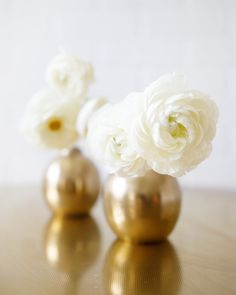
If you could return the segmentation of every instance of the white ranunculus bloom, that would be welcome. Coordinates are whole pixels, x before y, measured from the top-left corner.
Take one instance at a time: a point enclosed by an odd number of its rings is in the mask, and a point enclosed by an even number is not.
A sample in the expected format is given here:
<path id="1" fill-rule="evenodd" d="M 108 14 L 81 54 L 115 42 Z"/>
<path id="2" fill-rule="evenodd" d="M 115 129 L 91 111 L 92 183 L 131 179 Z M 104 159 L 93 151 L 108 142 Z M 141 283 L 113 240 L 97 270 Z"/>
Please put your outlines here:
<path id="1" fill-rule="evenodd" d="M 127 112 L 126 108 L 129 104 L 128 99 L 127 101 L 117 105 L 107 104 L 100 108 L 91 118 L 88 125 L 87 142 L 92 155 L 104 165 L 110 173 L 116 173 L 122 176 L 139 176 L 144 175 L 148 168 L 145 160 L 137 154 L 133 147 L 131 140 L 131 130 L 133 118 L 129 117 L 129 125 L 128 123 Z M 137 104 L 133 106 L 135 110 Z"/>
<path id="2" fill-rule="evenodd" d="M 163 77 L 152 84 L 144 91 L 144 106 L 135 126 L 133 134 L 133 139 L 137 150 L 147 161 L 151 168 L 159 173 L 175 176 L 180 176 L 193 169 L 201 162 L 208 157 L 212 147 L 211 143 L 215 135 L 216 126 L 218 115 L 218 110 L 216 104 L 206 95 L 200 92 L 187 88 L 184 77 L 176 74 L 172 74 Z"/>
<path id="3" fill-rule="evenodd" d="M 48 148 L 63 149 L 71 146 L 78 140 L 78 134 L 76 128 L 76 123 L 78 111 L 78 104 L 73 100 L 69 100 L 65 99 L 56 91 L 49 89 L 44 89 L 35 95 L 28 105 L 22 124 L 22 131 L 28 140 L 32 143 Z"/>
<path id="4" fill-rule="evenodd" d="M 87 94 L 88 88 L 94 79 L 94 75 L 92 65 L 89 63 L 80 59 L 78 55 L 63 53 L 57 56 L 52 60 L 47 69 L 46 76 L 47 81 L 50 86 L 63 94 L 78 99 L 82 103 Z"/>
<path id="5" fill-rule="evenodd" d="M 97 99 L 92 99 L 87 101 L 84 105 L 80 111 L 77 122 L 77 129 L 80 136 L 80 137 L 85 138 L 87 134 L 88 128 L 88 124 L 90 119 L 97 110 L 107 103 L 107 98 L 105 97 L 101 97 Z"/>

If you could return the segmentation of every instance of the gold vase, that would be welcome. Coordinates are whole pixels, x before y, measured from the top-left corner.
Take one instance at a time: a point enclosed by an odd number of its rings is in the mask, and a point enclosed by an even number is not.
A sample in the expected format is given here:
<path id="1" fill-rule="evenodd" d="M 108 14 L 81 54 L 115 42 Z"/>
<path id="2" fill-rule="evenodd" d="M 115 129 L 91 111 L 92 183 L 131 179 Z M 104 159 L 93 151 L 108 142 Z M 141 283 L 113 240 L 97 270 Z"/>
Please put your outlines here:
<path id="1" fill-rule="evenodd" d="M 172 231 L 178 219 L 180 210 L 181 200 L 181 193 L 176 179 L 170 176 L 159 174 L 153 171 L 149 171 L 144 177 L 130 178 L 125 178 L 113 175 L 109 176 L 104 185 L 103 190 L 103 198 L 105 214 L 109 224 L 114 232 L 119 238 L 130 242 L 139 243 L 157 242 L 165 239 Z"/>
<path id="2" fill-rule="evenodd" d="M 79 215 L 88 214 L 89 211 L 94 204 L 99 194 L 99 176 L 95 167 L 91 161 L 81 154 L 81 152 L 75 148 L 70 150 L 52 162 L 47 169 L 44 181 L 44 193 L 46 201 L 49 207 L 55 214 L 64 215 Z"/>
<path id="3" fill-rule="evenodd" d="M 152 294 L 164 294 L 175 295 L 179 293 L 181 281 L 181 271 L 180 264 L 177 253 L 169 241 L 159 244 L 143 245 L 137 244 L 139 245 L 119 241 L 115 241 L 111 247 L 106 257 L 104 268 L 104 283 L 106 290 L 106 294 L 114 295 L 117 294 L 137 295 Z"/>

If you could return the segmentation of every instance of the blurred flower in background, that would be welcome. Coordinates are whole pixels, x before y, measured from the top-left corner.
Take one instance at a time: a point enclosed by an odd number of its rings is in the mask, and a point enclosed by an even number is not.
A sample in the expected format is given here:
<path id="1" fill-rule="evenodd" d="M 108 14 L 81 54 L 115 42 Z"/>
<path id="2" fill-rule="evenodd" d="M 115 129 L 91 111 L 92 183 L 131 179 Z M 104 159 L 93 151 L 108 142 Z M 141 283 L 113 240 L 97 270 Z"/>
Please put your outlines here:
<path id="1" fill-rule="evenodd" d="M 47 69 L 47 79 L 49 88 L 41 90 L 34 96 L 33 96 L 28 105 L 22 122 L 22 131 L 29 142 L 46 148 L 55 149 L 59 149 L 68 148 L 75 145 L 80 136 L 77 130 L 76 124 L 79 113 L 83 105 L 88 99 L 88 89 L 93 80 L 94 75 L 92 66 L 87 62 L 80 59 L 78 55 L 63 53 L 54 58 Z"/>
<path id="2" fill-rule="evenodd" d="M 78 111 L 79 111 L 78 106 L 74 100 L 69 100 L 62 96 L 57 91 L 50 89 L 44 89 L 39 92 L 33 97 L 28 106 L 22 123 L 22 131 L 29 142 L 43 147 L 57 149 L 65 148 L 75 144 L 78 139 L 78 134 L 76 128 L 76 123 Z"/>
<path id="3" fill-rule="evenodd" d="M 47 69 L 46 75 L 46 79 L 50 87 L 57 90 L 65 95 L 76 98 L 79 102 L 83 103 L 88 91 L 89 86 L 94 80 L 94 75 L 93 68 L 91 64 L 83 60 L 81 60 L 79 56 L 75 54 L 62 53 L 58 55 L 52 60 Z"/>

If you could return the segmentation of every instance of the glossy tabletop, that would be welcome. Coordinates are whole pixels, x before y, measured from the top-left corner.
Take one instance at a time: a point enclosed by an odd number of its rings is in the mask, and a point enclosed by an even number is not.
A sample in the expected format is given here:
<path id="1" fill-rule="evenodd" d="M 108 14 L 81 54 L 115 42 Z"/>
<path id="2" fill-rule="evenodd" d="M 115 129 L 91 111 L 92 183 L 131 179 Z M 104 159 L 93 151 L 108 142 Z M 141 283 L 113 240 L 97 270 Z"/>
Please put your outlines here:
<path id="1" fill-rule="evenodd" d="M 0 294 L 7 295 L 52 295 L 68 294 L 97 295 L 114 295 L 189 294 L 204 294 L 208 295 L 225 294 L 236 294 L 236 194 L 231 192 L 212 190 L 183 190 L 182 210 L 178 224 L 167 242 L 156 245 L 133 245 L 116 240 L 105 220 L 100 201 L 91 212 L 91 217 L 76 219 L 67 219 L 53 218 L 44 203 L 40 190 L 36 188 L 12 187 L 14 188 L 0 188 L 0 231 L 1 235 L 0 250 Z"/>

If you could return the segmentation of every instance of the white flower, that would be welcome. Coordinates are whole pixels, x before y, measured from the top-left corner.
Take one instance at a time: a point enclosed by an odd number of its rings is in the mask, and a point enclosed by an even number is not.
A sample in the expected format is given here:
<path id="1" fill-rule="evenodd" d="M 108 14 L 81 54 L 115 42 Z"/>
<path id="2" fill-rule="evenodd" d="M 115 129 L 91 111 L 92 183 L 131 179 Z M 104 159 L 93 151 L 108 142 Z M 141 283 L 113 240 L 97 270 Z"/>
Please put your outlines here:
<path id="1" fill-rule="evenodd" d="M 35 95 L 28 105 L 22 124 L 22 131 L 31 143 L 50 148 L 60 149 L 69 147 L 77 141 L 78 135 L 76 128 L 76 122 L 78 111 L 78 106 L 74 100 L 69 100 L 65 99 L 57 92 L 50 89 L 44 89 Z"/>
<path id="2" fill-rule="evenodd" d="M 200 92 L 194 90 L 190 90 L 186 85 L 184 77 L 176 74 L 172 74 L 163 77 L 152 84 L 145 90 L 144 95 L 143 111 L 141 112 L 134 129 L 133 136 L 136 150 L 146 159 L 151 168 L 159 173 L 175 176 L 180 176 L 193 169 L 209 155 L 212 147 L 211 143 L 215 135 L 216 126 L 218 115 L 218 110 L 216 104 L 206 95 Z"/>
<path id="3" fill-rule="evenodd" d="M 144 175 L 148 168 L 145 160 L 137 154 L 133 147 L 130 134 L 133 118 L 129 118 L 129 125 L 128 122 L 127 111 L 125 108 L 129 105 L 128 100 L 125 103 L 116 105 L 107 104 L 100 108 L 91 118 L 88 125 L 87 143 L 93 156 L 97 159 L 100 160 L 110 173 L 116 173 L 122 176 L 139 176 Z M 138 105 L 134 105 L 134 109 Z"/>
<path id="4" fill-rule="evenodd" d="M 49 86 L 65 95 L 76 98 L 82 102 L 87 94 L 88 88 L 93 81 L 94 77 L 92 65 L 87 62 L 80 59 L 78 55 L 63 53 L 57 56 L 53 59 L 49 65 L 47 70 L 46 77 Z"/>
<path id="5" fill-rule="evenodd" d="M 85 138 L 87 134 L 88 128 L 88 124 L 90 119 L 95 112 L 105 104 L 107 103 L 107 98 L 103 97 L 98 98 L 100 99 L 92 99 L 86 102 L 80 111 L 77 122 L 77 129 L 80 136 L 81 137 Z"/>

